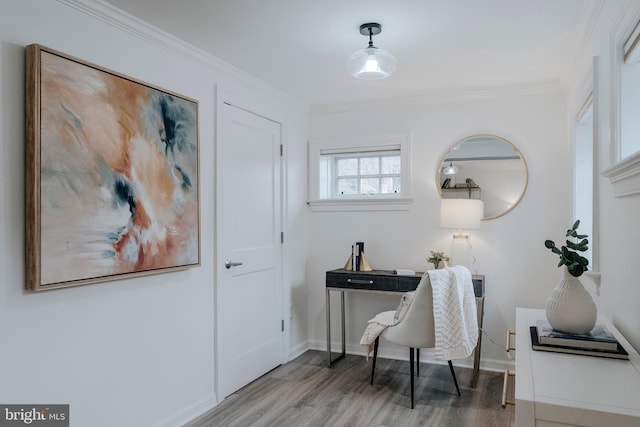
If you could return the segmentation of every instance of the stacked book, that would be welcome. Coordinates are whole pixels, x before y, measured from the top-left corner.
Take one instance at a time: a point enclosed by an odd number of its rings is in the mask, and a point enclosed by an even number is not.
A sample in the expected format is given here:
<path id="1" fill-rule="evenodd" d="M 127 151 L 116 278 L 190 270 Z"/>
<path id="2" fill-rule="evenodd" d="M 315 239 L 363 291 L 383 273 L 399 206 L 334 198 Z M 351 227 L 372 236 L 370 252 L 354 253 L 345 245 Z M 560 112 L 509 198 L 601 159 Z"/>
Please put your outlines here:
<path id="1" fill-rule="evenodd" d="M 533 350 L 538 350 L 605 357 L 624 359 L 628 359 L 628 354 L 620 344 L 614 335 L 602 324 L 597 324 L 590 332 L 583 334 L 574 334 L 561 332 L 553 329 L 549 323 L 545 320 L 539 320 L 530 329 Z"/>
<path id="2" fill-rule="evenodd" d="M 362 271 L 362 258 L 364 254 L 364 242 L 355 242 L 352 246 L 352 271 Z"/>

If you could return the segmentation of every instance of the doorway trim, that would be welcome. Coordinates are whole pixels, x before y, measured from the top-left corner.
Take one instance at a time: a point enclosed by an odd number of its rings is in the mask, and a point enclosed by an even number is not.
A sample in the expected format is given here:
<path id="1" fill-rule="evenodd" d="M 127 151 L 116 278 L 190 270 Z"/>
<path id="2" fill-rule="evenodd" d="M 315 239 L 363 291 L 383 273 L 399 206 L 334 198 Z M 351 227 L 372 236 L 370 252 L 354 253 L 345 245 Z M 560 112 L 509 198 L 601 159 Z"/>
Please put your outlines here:
<path id="1" fill-rule="evenodd" d="M 218 196 L 222 194 L 222 183 L 220 175 L 222 168 L 220 152 L 221 152 L 223 114 L 224 104 L 232 106 L 276 123 L 280 124 L 280 142 L 282 149 L 280 163 L 280 214 L 279 225 L 282 233 L 286 232 L 287 203 L 286 184 L 286 142 L 287 128 L 286 121 L 272 112 L 261 112 L 259 108 L 254 107 L 232 95 L 219 85 L 215 85 L 215 110 L 214 115 L 215 119 L 214 162 L 215 167 L 214 180 L 214 234 L 213 238 L 214 248 L 214 275 L 213 279 L 214 291 L 214 311 L 213 315 L 214 327 L 214 370 L 215 374 L 214 383 L 214 388 L 216 399 L 216 405 L 222 402 L 224 398 L 221 388 L 223 373 L 221 362 L 222 352 L 221 348 L 223 333 L 222 335 L 221 308 L 223 303 L 221 285 L 223 279 L 224 265 L 222 250 L 222 241 L 219 237 L 224 226 L 221 222 L 222 214 L 222 207 Z M 285 279 L 287 275 L 285 258 L 287 240 L 286 236 L 280 247 L 280 258 L 281 316 L 284 326 L 280 359 L 281 365 L 289 361 L 290 330 L 290 301 L 289 288 Z"/>

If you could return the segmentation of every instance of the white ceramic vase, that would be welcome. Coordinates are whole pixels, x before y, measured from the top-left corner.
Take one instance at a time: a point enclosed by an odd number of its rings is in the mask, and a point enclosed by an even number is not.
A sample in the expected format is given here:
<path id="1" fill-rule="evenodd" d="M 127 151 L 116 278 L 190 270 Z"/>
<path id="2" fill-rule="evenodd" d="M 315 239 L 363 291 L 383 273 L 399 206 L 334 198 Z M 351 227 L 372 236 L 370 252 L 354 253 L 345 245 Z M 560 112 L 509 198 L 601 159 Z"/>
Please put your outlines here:
<path id="1" fill-rule="evenodd" d="M 546 303 L 546 312 L 547 320 L 553 328 L 559 331 L 567 333 L 582 334 L 591 331 L 595 325 L 597 318 L 597 309 L 590 294 L 584 287 L 579 278 L 572 276 L 564 266 L 564 277 L 552 291 Z"/>

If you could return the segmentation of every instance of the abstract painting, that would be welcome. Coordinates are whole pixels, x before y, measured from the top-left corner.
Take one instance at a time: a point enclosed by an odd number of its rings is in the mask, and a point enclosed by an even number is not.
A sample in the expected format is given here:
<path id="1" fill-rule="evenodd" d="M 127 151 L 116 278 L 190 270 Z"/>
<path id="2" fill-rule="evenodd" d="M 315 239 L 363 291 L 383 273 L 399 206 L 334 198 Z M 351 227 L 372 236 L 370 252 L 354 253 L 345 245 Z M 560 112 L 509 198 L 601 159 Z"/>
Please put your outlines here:
<path id="1" fill-rule="evenodd" d="M 26 52 L 26 289 L 38 291 L 184 269 L 200 265 L 198 102 L 38 45 L 28 45 Z"/>

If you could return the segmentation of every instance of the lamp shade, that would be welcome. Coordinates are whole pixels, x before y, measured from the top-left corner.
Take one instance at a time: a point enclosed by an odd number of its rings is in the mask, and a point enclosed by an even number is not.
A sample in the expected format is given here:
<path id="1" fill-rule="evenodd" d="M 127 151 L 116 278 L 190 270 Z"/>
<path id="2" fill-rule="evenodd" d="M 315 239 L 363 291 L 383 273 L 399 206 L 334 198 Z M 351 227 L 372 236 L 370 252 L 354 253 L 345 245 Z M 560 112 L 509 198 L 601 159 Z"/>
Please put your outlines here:
<path id="1" fill-rule="evenodd" d="M 395 58 L 388 51 L 371 46 L 357 51 L 350 55 L 347 60 L 347 69 L 350 74 L 357 78 L 367 80 L 373 80 L 382 79 L 388 77 L 396 68 L 397 63 Z"/>
<path id="2" fill-rule="evenodd" d="M 484 216 L 484 204 L 482 200 L 470 199 L 441 199 L 441 206 L 440 225 L 444 228 L 471 229 L 479 229 L 481 224 L 481 220 Z"/>
<path id="3" fill-rule="evenodd" d="M 458 173 L 459 172 L 459 168 L 458 167 L 453 165 L 451 161 L 450 164 L 450 165 L 444 168 L 443 167 L 442 173 L 445 175 L 454 175 Z"/>

